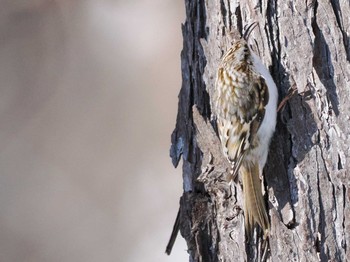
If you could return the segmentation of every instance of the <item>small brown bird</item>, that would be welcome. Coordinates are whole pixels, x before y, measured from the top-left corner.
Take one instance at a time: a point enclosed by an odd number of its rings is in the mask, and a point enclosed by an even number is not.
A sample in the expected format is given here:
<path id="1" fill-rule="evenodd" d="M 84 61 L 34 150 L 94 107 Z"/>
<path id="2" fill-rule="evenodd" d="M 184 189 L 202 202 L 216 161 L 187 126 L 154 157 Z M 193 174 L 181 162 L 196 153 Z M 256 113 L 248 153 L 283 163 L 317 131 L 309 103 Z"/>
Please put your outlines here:
<path id="1" fill-rule="evenodd" d="M 263 230 L 265 238 L 269 235 L 269 230 L 270 226 L 262 193 L 262 187 L 261 178 L 263 169 L 267 159 L 269 144 L 275 128 L 276 122 L 278 91 L 275 84 L 269 72 L 257 56 L 253 53 L 244 39 L 240 39 L 230 48 L 224 56 L 217 73 L 216 85 L 213 99 L 214 113 L 217 120 L 217 124 L 223 152 L 232 165 L 232 176 L 233 180 L 239 172 L 243 184 L 245 225 L 247 236 L 250 237 L 253 231 L 256 222 Z"/>

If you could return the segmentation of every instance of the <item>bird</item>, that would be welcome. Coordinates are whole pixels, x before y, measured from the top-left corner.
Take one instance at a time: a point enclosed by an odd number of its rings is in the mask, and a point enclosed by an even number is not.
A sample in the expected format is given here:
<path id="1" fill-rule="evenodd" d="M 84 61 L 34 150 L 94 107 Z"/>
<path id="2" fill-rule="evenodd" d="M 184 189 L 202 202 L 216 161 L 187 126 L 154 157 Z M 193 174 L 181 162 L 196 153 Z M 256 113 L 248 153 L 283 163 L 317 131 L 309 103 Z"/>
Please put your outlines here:
<path id="1" fill-rule="evenodd" d="M 271 75 L 260 59 L 251 49 L 247 41 L 247 37 L 242 37 L 234 43 L 224 55 L 218 68 L 213 98 L 213 110 L 223 153 L 232 166 L 231 177 L 232 182 L 239 173 L 243 186 L 245 229 L 249 239 L 257 223 L 263 230 L 264 238 L 269 237 L 270 225 L 262 192 L 262 182 L 260 178 L 267 159 L 271 139 L 275 130 L 277 114 L 278 91 L 275 83 Z"/>

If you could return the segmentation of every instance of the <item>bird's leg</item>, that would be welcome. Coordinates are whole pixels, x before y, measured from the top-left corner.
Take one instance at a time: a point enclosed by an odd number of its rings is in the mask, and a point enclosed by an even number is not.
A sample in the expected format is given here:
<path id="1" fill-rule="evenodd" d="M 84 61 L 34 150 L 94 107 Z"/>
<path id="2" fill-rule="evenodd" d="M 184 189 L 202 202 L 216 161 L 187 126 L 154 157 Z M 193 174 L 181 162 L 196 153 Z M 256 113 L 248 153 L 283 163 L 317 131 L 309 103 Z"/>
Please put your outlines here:
<path id="1" fill-rule="evenodd" d="M 288 93 L 282 100 L 278 106 L 277 111 L 278 112 L 285 106 L 288 101 L 297 91 L 296 87 L 294 85 L 293 87 L 289 89 Z"/>

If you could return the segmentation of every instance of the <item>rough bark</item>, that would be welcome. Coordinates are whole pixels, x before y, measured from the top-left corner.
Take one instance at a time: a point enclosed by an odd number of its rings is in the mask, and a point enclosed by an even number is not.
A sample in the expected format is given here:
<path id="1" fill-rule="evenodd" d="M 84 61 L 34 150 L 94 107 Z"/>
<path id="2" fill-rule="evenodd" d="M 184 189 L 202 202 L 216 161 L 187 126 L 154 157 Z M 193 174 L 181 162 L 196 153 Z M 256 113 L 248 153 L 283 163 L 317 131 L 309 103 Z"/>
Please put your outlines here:
<path id="1" fill-rule="evenodd" d="M 230 46 L 230 32 L 243 32 L 246 25 L 258 21 L 258 26 L 252 33 L 249 41 L 270 71 L 278 87 L 281 101 L 292 90 L 296 90 L 278 114 L 278 121 L 264 174 L 267 202 L 271 224 L 270 250 L 267 257 L 271 261 L 350 261 L 350 180 L 349 176 L 350 160 L 350 93 L 349 88 L 350 62 L 350 5 L 348 1 L 270 1 L 246 1 L 224 0 L 218 1 L 186 0 L 186 21 L 182 27 L 184 44 L 181 56 L 183 82 L 179 97 L 179 106 L 176 127 L 172 135 L 171 155 L 173 163 L 177 167 L 182 155 L 184 190 L 180 203 L 180 231 L 187 242 L 190 261 L 253 261 L 261 259 L 260 236 L 256 234 L 253 242 L 245 243 L 242 189 L 239 182 L 232 185 L 232 194 L 223 180 L 229 167 L 222 157 L 214 123 L 210 121 L 210 96 L 213 92 L 216 70 L 222 55 Z"/>

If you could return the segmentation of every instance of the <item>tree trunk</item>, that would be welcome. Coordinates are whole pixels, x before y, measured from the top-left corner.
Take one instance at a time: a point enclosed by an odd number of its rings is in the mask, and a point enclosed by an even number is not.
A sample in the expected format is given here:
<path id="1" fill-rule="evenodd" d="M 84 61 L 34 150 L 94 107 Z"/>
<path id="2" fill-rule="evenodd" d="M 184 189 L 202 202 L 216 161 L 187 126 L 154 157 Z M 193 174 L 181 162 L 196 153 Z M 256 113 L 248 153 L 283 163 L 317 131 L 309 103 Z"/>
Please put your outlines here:
<path id="1" fill-rule="evenodd" d="M 247 244 L 244 229 L 243 198 L 240 182 L 232 184 L 231 194 L 227 184 L 220 182 L 220 176 L 226 173 L 229 168 L 227 161 L 222 156 L 218 138 L 215 132 L 215 123 L 211 121 L 210 96 L 213 92 L 217 68 L 223 54 L 230 46 L 230 33 L 237 31 L 241 33 L 247 25 L 257 21 L 258 25 L 248 40 L 270 71 L 278 87 L 280 101 L 291 93 L 288 100 L 278 114 L 276 131 L 272 141 L 267 164 L 264 171 L 265 193 L 271 225 L 270 247 L 266 257 L 271 261 L 350 261 L 350 180 L 349 176 L 350 160 L 350 95 L 349 86 L 350 72 L 349 68 L 350 54 L 350 6 L 348 1 L 341 0 L 327 1 L 246 1 L 224 0 L 218 1 L 186 0 L 186 21 L 182 28 L 184 41 L 184 47 L 181 55 L 183 84 L 180 92 L 176 127 L 172 135 L 171 157 L 176 168 L 182 155 L 183 163 L 183 181 L 184 192 L 180 202 L 179 224 L 181 233 L 187 242 L 190 261 L 256 261 L 262 258 L 260 235 L 256 233 L 254 239 Z"/>

